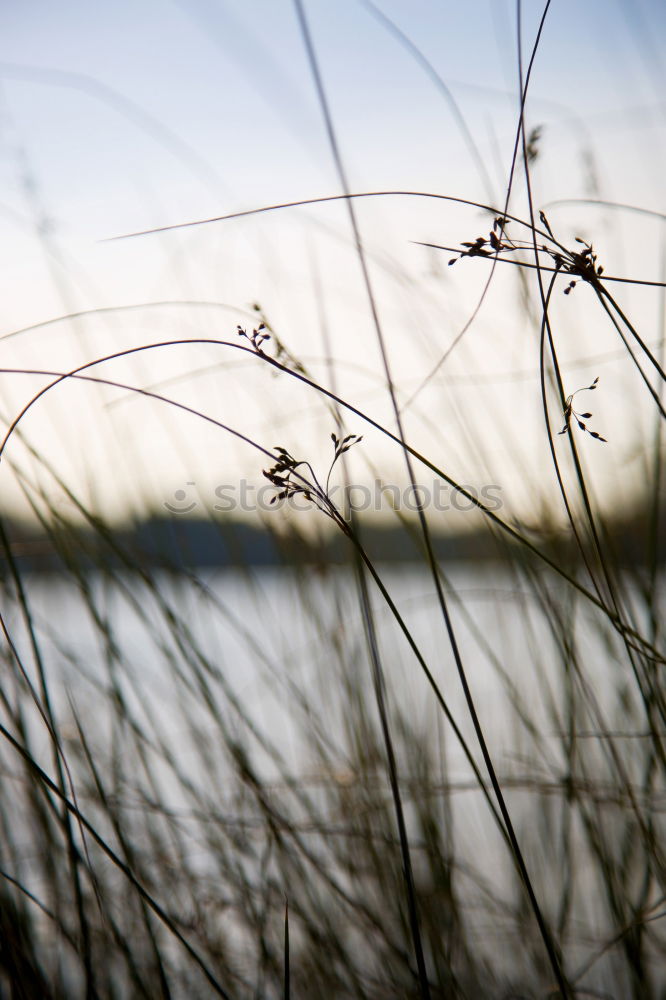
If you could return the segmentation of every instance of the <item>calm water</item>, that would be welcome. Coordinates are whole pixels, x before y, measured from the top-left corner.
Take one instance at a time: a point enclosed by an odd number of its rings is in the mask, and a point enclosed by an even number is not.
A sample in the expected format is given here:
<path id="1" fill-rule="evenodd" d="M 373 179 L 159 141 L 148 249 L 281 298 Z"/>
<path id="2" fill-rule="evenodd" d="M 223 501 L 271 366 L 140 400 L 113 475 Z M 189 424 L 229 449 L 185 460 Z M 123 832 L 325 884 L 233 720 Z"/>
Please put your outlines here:
<path id="1" fill-rule="evenodd" d="M 189 659 L 208 664 L 253 722 L 268 735 L 278 736 L 296 771 L 307 768 L 295 700 L 297 693 L 325 715 L 335 738 L 335 718 L 345 707 L 339 681 L 351 669 L 371 696 L 372 682 L 354 577 L 346 568 L 327 572 L 262 569 L 258 571 L 204 571 L 192 579 L 156 575 L 154 590 L 125 576 L 113 585 L 93 574 L 87 581 L 89 592 L 55 577 L 26 577 L 26 592 L 55 697 L 65 709 L 65 689 L 103 720 L 105 702 L 96 685 L 114 677 L 138 712 L 144 700 L 176 736 L 186 729 L 182 718 Z M 500 566 L 455 565 L 451 571 L 446 592 L 458 644 L 481 721 L 500 760 L 523 748 L 526 732 L 514 705 L 520 703 L 540 732 L 557 742 L 557 709 L 566 697 L 561 637 L 573 643 L 586 680 L 611 722 L 618 709 L 618 689 L 632 690 L 630 669 L 618 638 L 589 604 L 572 598 L 572 590 L 556 579 L 545 591 L 562 623 L 555 629 L 530 587 Z M 473 739 L 460 683 L 431 580 L 422 566 L 382 566 L 380 573 L 463 732 Z M 419 664 L 378 591 L 371 581 L 378 637 L 390 701 L 428 730 L 441 714 Z M 8 629 L 30 665 L 30 648 L 17 608 L 6 614 Z M 469 773 L 463 755 L 451 744 L 449 765 Z M 211 728 L 202 709 L 200 726 Z"/>
<path id="2" fill-rule="evenodd" d="M 376 715 L 363 627 L 353 575 L 343 568 L 327 572 L 264 569 L 255 572 L 205 571 L 190 579 L 156 575 L 154 589 L 125 575 L 111 583 L 94 574 L 86 580 L 87 591 L 54 577 L 26 577 L 26 591 L 49 681 L 66 738 L 75 738 L 68 698 L 72 700 L 101 753 L 112 738 L 108 691 L 115 684 L 138 723 L 176 752 L 180 769 L 194 785 L 210 780 L 201 766 L 201 744 L 215 750 L 220 723 L 249 742 L 255 767 L 265 780 L 278 783 L 285 771 L 309 786 L 317 781 L 354 782 L 348 735 L 350 689 L 365 691 L 371 717 Z M 559 626 L 527 583 L 500 566 L 452 566 L 446 590 L 462 658 L 498 772 L 509 783 L 508 798 L 520 830 L 529 829 L 544 806 L 533 791 L 533 783 L 558 784 L 563 758 L 561 734 L 566 724 L 574 650 L 584 681 L 574 685 L 578 727 L 589 746 L 587 761 L 602 766 L 598 742 L 588 737 L 599 721 L 586 708 L 586 692 L 593 694 L 608 730 L 637 729 L 631 671 L 617 636 L 604 625 L 600 615 L 556 579 L 543 591 Z M 511 892 L 510 864 L 463 753 L 442 716 L 419 665 L 375 586 L 370 584 L 389 704 L 405 716 L 436 757 L 445 750 L 448 780 L 462 789 L 454 798 L 458 852 L 500 892 Z M 382 576 L 475 755 L 480 757 L 431 581 L 421 566 L 381 567 Z M 5 620 L 31 675 L 35 675 L 28 639 L 17 608 L 10 607 Z M 182 788 L 164 768 L 162 804 L 176 809 L 183 805 Z M 577 875 L 581 892 L 588 895 L 587 918 L 598 924 L 593 877 L 582 868 Z M 640 773 L 642 756 L 627 739 L 620 744 L 627 768 Z M 31 725 L 48 771 L 49 747 L 35 712 Z M 329 747 L 327 768 L 313 749 L 312 732 Z M 219 790 L 224 797 L 228 779 L 220 753 Z M 536 858 L 539 870 L 548 872 L 549 859 Z M 408 775 L 411 761 L 401 757 L 401 771 Z M 511 779 L 523 781 L 523 788 L 511 790 Z"/>

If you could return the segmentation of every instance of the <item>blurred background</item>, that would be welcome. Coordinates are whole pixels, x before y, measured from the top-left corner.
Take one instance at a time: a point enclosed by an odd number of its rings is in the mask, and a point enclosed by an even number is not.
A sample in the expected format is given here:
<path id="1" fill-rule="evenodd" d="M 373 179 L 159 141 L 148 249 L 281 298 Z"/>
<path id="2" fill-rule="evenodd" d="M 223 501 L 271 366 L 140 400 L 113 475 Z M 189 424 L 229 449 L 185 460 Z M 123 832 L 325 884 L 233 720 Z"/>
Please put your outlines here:
<path id="1" fill-rule="evenodd" d="M 167 340 L 206 338 L 238 341 L 236 326 L 256 325 L 257 305 L 286 348 L 320 381 L 394 429 L 372 322 L 344 202 L 301 207 L 122 240 L 116 236 L 341 192 L 294 9 L 290 3 L 259 1 L 244 5 L 196 0 L 190 3 L 6 5 L 0 14 L 3 42 L 0 68 L 2 367 L 62 371 L 124 349 Z M 425 388 L 419 389 L 471 317 L 487 282 L 491 265 L 478 258 L 447 267 L 451 253 L 418 245 L 425 242 L 451 247 L 488 233 L 492 217 L 477 208 L 426 198 L 390 196 L 355 203 L 406 429 L 459 483 L 501 486 L 505 514 L 527 519 L 547 510 L 560 518 L 540 407 L 538 291 L 508 264 L 499 264 L 474 321 Z M 416 191 L 463 198 L 503 209 L 518 120 L 517 28 L 514 4 L 497 0 L 459 4 L 350 2 L 309 5 L 308 18 L 352 191 Z M 663 212 L 664 114 L 663 4 L 647 0 L 615 0 L 602 6 L 563 0 L 549 9 L 529 87 L 525 126 L 534 135 L 532 173 L 534 204 L 545 209 L 556 236 L 569 247 L 577 236 L 592 240 L 607 274 L 658 281 L 663 271 L 663 219 L 589 203 L 600 198 Z M 43 453 L 68 487 L 113 520 L 133 519 L 171 507 L 215 516 L 215 488 L 246 480 L 260 486 L 262 456 L 218 429 L 157 401 L 115 389 L 69 381 L 38 401 L 10 442 L 1 471 L 4 509 L 27 514 L 26 492 L 68 506 L 60 485 L 29 456 L 28 445 Z M 90 373 L 164 394 L 245 432 L 267 449 L 279 445 L 327 463 L 332 416 L 317 395 L 229 348 L 186 343 L 99 365 Z M 603 507 L 616 510 L 638 499 L 647 419 L 639 376 L 622 364 L 623 348 L 611 326 L 599 317 L 588 287 L 568 297 L 558 292 L 551 308 L 567 393 L 601 378 L 592 424 L 610 443 L 584 449 Z M 348 429 L 367 436 L 351 458 L 355 483 L 403 482 L 401 453 L 354 419 Z M 660 290 L 616 285 L 622 303 L 654 349 L 663 339 Z M 1 375 L 3 421 L 8 424 L 48 378 L 12 372 Z M 523 66 L 527 67 L 542 11 L 530 3 L 522 9 Z M 509 207 L 519 217 L 528 217 L 520 160 Z M 441 530 L 465 528 L 455 511 L 436 521 Z"/>

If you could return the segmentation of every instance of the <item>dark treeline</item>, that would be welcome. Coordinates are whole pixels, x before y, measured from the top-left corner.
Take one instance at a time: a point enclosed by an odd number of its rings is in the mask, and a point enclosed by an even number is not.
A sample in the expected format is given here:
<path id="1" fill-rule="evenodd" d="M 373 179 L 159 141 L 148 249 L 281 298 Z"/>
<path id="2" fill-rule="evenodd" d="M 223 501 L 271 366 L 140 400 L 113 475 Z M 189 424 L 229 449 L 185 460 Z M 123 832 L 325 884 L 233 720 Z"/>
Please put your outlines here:
<path id="1" fill-rule="evenodd" d="M 343 564 L 349 561 L 348 546 L 339 534 L 321 533 L 317 538 L 301 534 L 296 527 L 277 532 L 264 525 L 224 518 L 214 519 L 158 515 L 130 525 L 109 527 L 102 532 L 63 522 L 48 530 L 16 521 L 4 521 L 14 560 L 22 571 L 58 572 L 67 564 L 99 566 L 122 559 L 121 553 L 131 553 L 138 566 L 166 568 Z M 663 564 L 666 551 L 666 512 L 635 509 L 625 516 L 600 525 L 606 547 L 620 565 L 637 566 Z M 455 533 L 432 532 L 435 555 L 443 561 L 500 561 L 519 546 L 497 530 L 484 527 Z M 416 522 L 391 525 L 366 520 L 360 528 L 363 545 L 373 560 L 387 562 L 417 562 L 422 556 Z M 526 532 L 523 525 L 521 529 L 542 551 L 570 565 L 580 558 L 574 535 L 545 526 Z M 0 558 L 7 562 L 6 552 Z"/>

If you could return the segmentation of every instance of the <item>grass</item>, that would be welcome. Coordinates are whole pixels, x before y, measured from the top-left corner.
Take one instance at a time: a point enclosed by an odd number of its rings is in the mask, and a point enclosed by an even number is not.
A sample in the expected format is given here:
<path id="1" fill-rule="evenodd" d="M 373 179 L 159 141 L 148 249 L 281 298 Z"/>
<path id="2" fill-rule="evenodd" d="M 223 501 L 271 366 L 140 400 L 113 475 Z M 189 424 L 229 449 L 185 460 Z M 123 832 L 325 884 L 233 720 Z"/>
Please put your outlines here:
<path id="1" fill-rule="evenodd" d="M 661 997 L 664 990 L 666 879 L 663 833 L 666 703 L 663 682 L 663 354 L 621 301 L 625 283 L 658 287 L 663 341 L 663 283 L 606 273 L 591 239 L 562 237 L 534 200 L 532 172 L 540 157 L 541 131 L 524 124 L 531 78 L 550 4 L 546 4 L 526 69 L 519 44 L 520 101 L 509 183 L 498 205 L 436 192 L 352 190 L 305 5 L 295 0 L 294 9 L 337 175 L 339 193 L 162 227 L 152 233 L 339 201 L 344 205 L 379 358 L 378 378 L 388 401 L 386 419 L 339 388 L 333 363 L 322 380 L 256 308 L 255 320 L 217 337 L 164 337 L 109 352 L 62 371 L 45 365 L 2 369 L 11 378 L 40 376 L 43 387 L 7 420 L 0 451 L 59 565 L 57 583 L 25 571 L 9 519 L 0 524 L 3 576 L 2 799 L 0 803 L 0 993 L 9 997 L 556 997 Z M 549 514 L 529 525 L 486 504 L 415 437 L 409 408 L 435 384 L 450 353 L 472 326 L 469 318 L 409 396 L 396 373 L 357 206 L 376 200 L 465 206 L 473 229 L 458 248 L 426 242 L 457 269 L 482 267 L 486 282 L 475 317 L 494 284 L 518 277 L 518 297 L 538 355 L 543 454 L 554 479 Z M 325 560 L 263 573 L 244 563 L 209 578 L 178 563 L 161 569 L 71 487 L 46 450 L 33 447 L 23 428 L 46 395 L 81 385 L 117 390 L 247 446 L 278 501 L 299 499 L 339 541 L 343 566 Z M 561 300 L 572 306 L 583 292 L 621 346 L 627 371 L 650 413 L 643 460 L 645 522 L 628 565 L 619 551 L 623 526 L 597 498 L 589 450 L 612 448 L 612 434 L 586 406 L 604 393 L 604 377 L 574 383 L 561 359 Z M 114 375 L 113 363 L 130 357 L 151 358 L 181 347 L 202 347 L 225 366 L 238 358 L 320 404 L 331 426 L 329 460 L 258 440 L 252 420 L 231 422 L 181 401 L 165 385 L 138 385 Z M 368 518 L 339 504 L 332 486 L 353 483 L 351 459 L 368 450 L 368 431 L 399 451 L 413 496 L 424 469 L 460 493 L 487 532 L 487 563 L 469 570 L 437 556 L 435 515 L 419 502 L 412 518 L 396 510 L 396 526 L 413 540 L 417 568 L 397 570 L 370 557 L 364 539 Z M 419 61 L 450 101 L 446 86 L 403 33 L 373 5 L 366 4 Z M 296 519 L 286 536 L 276 516 L 263 520 L 278 545 L 306 545 Z M 38 474 L 28 475 L 12 456 L 20 441 Z M 67 498 L 72 517 L 52 501 L 51 486 Z M 511 209 L 519 183 L 524 209 Z"/>

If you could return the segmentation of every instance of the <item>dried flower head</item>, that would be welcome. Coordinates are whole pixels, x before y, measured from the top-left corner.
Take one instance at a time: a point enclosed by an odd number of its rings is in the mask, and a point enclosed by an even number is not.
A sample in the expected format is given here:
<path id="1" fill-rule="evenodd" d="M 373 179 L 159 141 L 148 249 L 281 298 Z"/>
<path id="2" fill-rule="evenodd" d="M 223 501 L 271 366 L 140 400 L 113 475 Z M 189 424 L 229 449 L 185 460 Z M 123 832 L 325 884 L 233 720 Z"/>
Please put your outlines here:
<path id="1" fill-rule="evenodd" d="M 537 247 L 537 252 L 546 254 L 555 265 L 557 270 L 573 277 L 563 292 L 568 296 L 577 283 L 577 278 L 595 285 L 604 273 L 604 268 L 597 264 L 598 257 L 592 244 L 587 242 L 580 237 L 575 237 L 577 243 L 582 244 L 583 250 L 569 250 L 557 241 L 544 212 L 540 210 L 539 217 L 546 234 L 552 241 L 553 245 L 543 243 Z M 499 215 L 494 221 L 493 228 L 487 236 L 479 236 L 472 242 L 465 241 L 460 244 L 465 248 L 458 256 L 448 260 L 450 266 L 463 257 L 491 257 L 496 256 L 504 259 L 510 254 L 520 250 L 529 250 L 534 248 L 533 242 L 510 238 L 506 232 L 507 220 Z"/>
<path id="2" fill-rule="evenodd" d="M 321 485 L 311 464 L 304 460 L 296 460 L 284 446 L 275 446 L 277 457 L 275 464 L 268 470 L 262 470 L 263 475 L 280 491 L 270 500 L 271 504 L 296 495 L 301 495 L 329 517 L 339 523 L 340 515 L 329 495 L 329 488 L 331 473 L 336 463 L 349 449 L 362 440 L 362 436 L 350 434 L 341 439 L 333 432 L 330 437 L 333 443 L 334 451 L 325 482 L 325 486 Z"/>
<path id="3" fill-rule="evenodd" d="M 534 163 L 537 159 L 540 153 L 540 143 L 543 132 L 543 125 L 537 125 L 530 130 L 526 141 L 525 150 L 525 154 L 528 164 Z"/>
<path id="4" fill-rule="evenodd" d="M 567 397 L 564 412 L 565 424 L 559 434 L 565 434 L 570 431 L 572 421 L 576 422 L 580 430 L 587 433 L 592 437 L 602 442 L 608 441 L 595 431 L 590 430 L 584 422 L 594 415 L 590 412 L 580 413 L 575 410 L 573 404 L 574 397 L 580 392 L 585 391 L 591 391 L 597 388 L 599 381 L 599 377 L 596 377 L 591 385 L 579 389 Z"/>
<path id="5" fill-rule="evenodd" d="M 238 324 L 237 329 L 238 336 L 248 339 L 255 351 L 260 354 L 264 354 L 262 347 L 263 343 L 271 338 L 270 334 L 265 332 L 265 325 L 262 321 L 257 328 L 254 328 L 250 334 Z"/>

